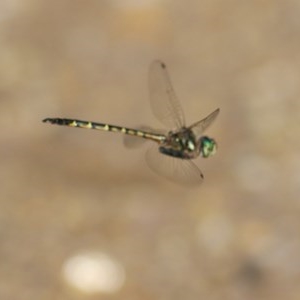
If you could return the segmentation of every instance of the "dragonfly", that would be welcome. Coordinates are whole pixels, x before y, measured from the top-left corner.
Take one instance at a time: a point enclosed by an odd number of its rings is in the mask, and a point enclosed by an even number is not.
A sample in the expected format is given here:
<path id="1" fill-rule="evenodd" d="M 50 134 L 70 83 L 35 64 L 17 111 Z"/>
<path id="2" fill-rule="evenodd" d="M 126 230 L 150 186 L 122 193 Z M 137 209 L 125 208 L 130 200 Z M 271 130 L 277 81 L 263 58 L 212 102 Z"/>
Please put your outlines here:
<path id="1" fill-rule="evenodd" d="M 149 167 L 155 172 L 174 182 L 186 185 L 193 185 L 202 183 L 204 177 L 202 172 L 192 160 L 198 157 L 208 158 L 215 154 L 217 150 L 217 144 L 215 140 L 202 134 L 213 122 L 220 112 L 219 108 L 214 111 L 204 118 L 188 126 L 186 126 L 183 110 L 173 88 L 167 68 L 164 62 L 157 60 L 150 64 L 148 79 L 150 96 L 150 102 L 153 114 L 167 129 L 165 130 L 156 130 L 145 127 L 138 129 L 133 129 L 125 127 L 96 122 L 65 118 L 46 118 L 42 122 L 59 125 L 89 129 L 122 133 L 126 135 L 125 142 L 130 145 L 140 144 L 140 141 L 149 141 L 153 142 L 151 147 L 146 151 L 146 161 Z"/>

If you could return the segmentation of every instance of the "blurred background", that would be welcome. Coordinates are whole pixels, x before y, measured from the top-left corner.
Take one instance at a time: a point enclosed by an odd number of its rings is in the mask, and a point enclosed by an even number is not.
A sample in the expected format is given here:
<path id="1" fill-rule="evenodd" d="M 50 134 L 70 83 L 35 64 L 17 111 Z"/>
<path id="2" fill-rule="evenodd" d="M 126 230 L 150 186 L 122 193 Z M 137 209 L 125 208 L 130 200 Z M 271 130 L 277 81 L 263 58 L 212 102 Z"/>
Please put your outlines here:
<path id="1" fill-rule="evenodd" d="M 0 0 L 0 7 L 0 152 L 0 179 L 0 296 L 1 300 L 26 299 L 206 299 L 210 300 L 227 299 L 300 299 L 300 160 L 299 156 L 300 66 L 300 2 L 295 0 L 279 1 L 204 0 L 200 1 L 136 0 L 87 1 L 71 0 L 40 1 L 36 0 Z M 152 115 L 148 99 L 147 77 L 149 65 L 155 59 L 161 59 L 167 64 L 175 90 L 185 111 L 187 123 L 195 122 L 220 107 L 222 112 L 206 133 L 218 141 L 218 154 L 207 160 L 198 158 L 197 163 L 206 177 L 201 187 L 189 188 L 176 185 L 155 174 L 148 168 L 144 158 L 146 147 L 133 150 L 125 148 L 120 134 L 53 126 L 40 122 L 46 117 L 68 117 L 134 127 L 143 124 L 157 128 L 162 126 Z"/>

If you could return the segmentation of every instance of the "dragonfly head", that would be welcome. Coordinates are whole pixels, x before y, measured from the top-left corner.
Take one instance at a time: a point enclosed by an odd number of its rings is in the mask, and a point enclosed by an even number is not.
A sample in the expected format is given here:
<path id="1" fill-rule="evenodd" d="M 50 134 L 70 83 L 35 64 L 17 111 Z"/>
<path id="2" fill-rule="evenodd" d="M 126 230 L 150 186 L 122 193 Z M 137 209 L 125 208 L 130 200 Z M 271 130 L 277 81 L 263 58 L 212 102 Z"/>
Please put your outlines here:
<path id="1" fill-rule="evenodd" d="M 215 154 L 217 149 L 217 144 L 215 140 L 206 136 L 202 136 L 200 139 L 200 153 L 202 157 L 206 158 Z"/>

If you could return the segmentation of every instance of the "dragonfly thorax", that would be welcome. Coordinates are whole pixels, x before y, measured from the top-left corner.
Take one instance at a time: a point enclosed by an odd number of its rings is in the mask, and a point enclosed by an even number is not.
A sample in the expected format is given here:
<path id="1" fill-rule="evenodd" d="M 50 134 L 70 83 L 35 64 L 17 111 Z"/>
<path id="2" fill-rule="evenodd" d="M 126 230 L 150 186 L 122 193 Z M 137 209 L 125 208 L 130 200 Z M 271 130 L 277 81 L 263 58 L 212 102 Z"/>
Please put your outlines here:
<path id="1" fill-rule="evenodd" d="M 199 142 L 196 139 L 195 135 L 191 130 L 183 127 L 180 131 L 174 132 L 170 131 L 167 136 L 163 144 L 159 147 L 159 151 L 163 154 L 179 158 L 186 159 L 191 159 L 199 156 L 200 152 Z"/>

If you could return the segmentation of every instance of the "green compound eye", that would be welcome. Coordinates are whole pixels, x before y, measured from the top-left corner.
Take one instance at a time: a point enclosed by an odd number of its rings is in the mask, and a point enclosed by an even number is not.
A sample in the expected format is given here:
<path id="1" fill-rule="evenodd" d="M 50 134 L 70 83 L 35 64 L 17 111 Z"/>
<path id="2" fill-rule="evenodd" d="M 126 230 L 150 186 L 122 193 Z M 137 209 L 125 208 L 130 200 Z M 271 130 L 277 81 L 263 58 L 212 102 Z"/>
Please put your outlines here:
<path id="1" fill-rule="evenodd" d="M 217 144 L 214 139 L 210 138 L 206 136 L 204 136 L 200 138 L 200 154 L 205 158 L 209 157 L 215 154 L 217 149 Z"/>

